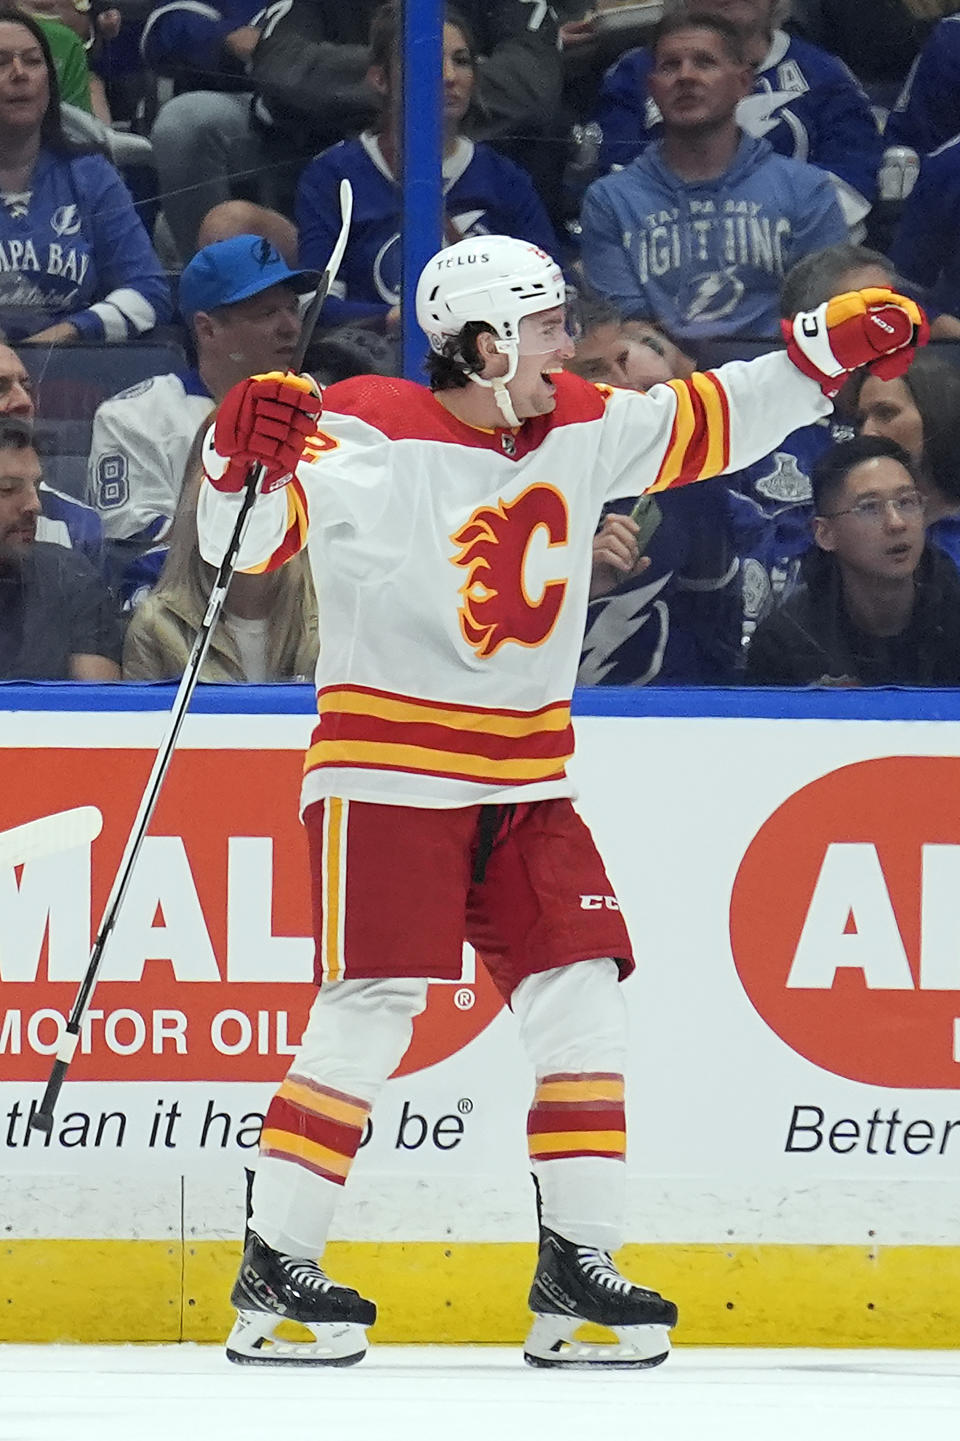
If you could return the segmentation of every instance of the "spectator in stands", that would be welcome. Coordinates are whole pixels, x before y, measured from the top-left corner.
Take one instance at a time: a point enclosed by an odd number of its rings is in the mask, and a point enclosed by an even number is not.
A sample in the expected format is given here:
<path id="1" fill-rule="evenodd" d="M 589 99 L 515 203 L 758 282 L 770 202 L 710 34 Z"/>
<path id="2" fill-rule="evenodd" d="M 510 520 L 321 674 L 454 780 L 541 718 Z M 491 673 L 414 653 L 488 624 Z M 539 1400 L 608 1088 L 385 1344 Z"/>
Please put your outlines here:
<path id="1" fill-rule="evenodd" d="M 200 250 L 180 277 L 179 305 L 195 341 L 196 366 L 184 374 L 168 373 L 140 383 L 101 404 L 94 418 L 89 473 L 91 494 L 102 517 L 110 555 L 109 571 L 126 608 L 155 583 L 167 550 L 167 535 L 183 482 L 185 463 L 198 426 L 234 383 L 252 374 L 286 369 L 293 357 L 300 331 L 299 295 L 315 287 L 318 276 L 306 270 L 292 270 L 265 238 L 242 234 Z"/>
<path id="2" fill-rule="evenodd" d="M 852 228 L 863 223 L 874 201 L 882 142 L 865 93 L 842 61 L 778 28 L 790 9 L 788 0 L 671 0 L 668 13 L 699 12 L 718 15 L 737 26 L 753 76 L 751 88 L 739 104 L 738 121 L 747 134 L 766 139 L 779 155 L 811 163 L 827 173 L 835 186 L 847 225 Z M 603 131 L 601 166 L 626 165 L 658 134 L 661 121 L 657 99 L 647 90 L 653 55 L 644 48 L 629 51 L 606 76 L 595 115 Z"/>
<path id="3" fill-rule="evenodd" d="M 786 276 L 781 293 L 781 316 L 788 319 L 807 307 L 814 309 L 837 295 L 861 288 L 893 288 L 898 279 L 890 260 L 884 255 L 869 247 L 847 243 L 841 243 L 811 253 L 798 262 Z"/>
<path id="4" fill-rule="evenodd" d="M 102 562 L 103 542 L 102 524 L 95 510 L 75 497 L 64 493 L 43 479 L 39 487 L 41 511 L 37 518 L 36 536 L 38 540 L 60 544 L 79 550 L 98 571 Z M 0 342 L 0 424 L 10 417 L 32 432 L 36 415 L 32 382 L 28 371 L 12 348 Z"/>
<path id="5" fill-rule="evenodd" d="M 640 390 L 673 378 L 687 378 L 696 370 L 695 362 L 653 323 L 645 321 L 624 321 L 614 307 L 597 296 L 590 296 L 583 292 L 578 306 L 580 335 L 577 340 L 575 354 L 564 367 L 590 381 Z"/>
<path id="6" fill-rule="evenodd" d="M 334 292 L 327 300 L 320 319 L 327 325 L 375 321 L 393 332 L 399 325 L 401 262 L 400 166 L 401 120 L 399 10 L 389 2 L 376 11 L 371 28 L 368 81 L 380 100 L 380 115 L 375 127 L 354 140 L 343 141 L 319 155 L 303 172 L 296 195 L 300 253 L 303 262 L 321 269 L 331 253 L 340 227 L 339 187 L 345 177 L 353 184 L 355 217 Z M 544 208 L 528 175 L 485 143 L 475 144 L 462 132 L 474 93 L 475 58 L 472 40 L 464 21 L 448 10 L 443 36 L 443 134 L 444 234 L 451 243 L 473 234 L 505 234 L 530 241 L 551 254 L 557 254 L 558 242 Z"/>
<path id="7" fill-rule="evenodd" d="M 923 158 L 917 181 L 905 202 L 891 255 L 894 263 L 905 279 L 929 291 L 932 304 L 945 315 L 939 316 L 933 332 L 936 336 L 960 334 L 960 135 Z M 945 330 L 942 321 L 952 320 L 956 328 Z"/>
<path id="8" fill-rule="evenodd" d="M 742 471 L 724 477 L 733 541 L 740 562 L 743 614 L 743 643 L 746 647 L 759 620 L 798 583 L 801 561 L 812 545 L 813 498 L 810 477 L 815 461 L 839 439 L 850 438 L 850 427 L 842 419 L 833 417 L 793 432 L 775 452 Z M 781 297 L 781 315 L 788 319 L 801 311 L 814 310 L 834 296 L 863 287 L 890 287 L 895 277 L 886 257 L 866 247 L 842 244 L 806 256 L 786 276 Z"/>
<path id="9" fill-rule="evenodd" d="M 247 65 L 260 34 L 252 23 L 265 8 L 261 0 L 218 0 L 218 4 L 197 4 L 195 0 L 165 0 L 153 7 L 143 27 L 139 43 L 143 60 L 154 74 L 172 79 L 176 91 L 246 92 L 249 101 L 250 82 Z"/>
<path id="10" fill-rule="evenodd" d="M 121 632 L 113 601 L 91 564 L 75 550 L 37 539 L 37 524 L 40 513 L 41 466 L 25 422 L 9 417 L 0 423 L 0 679 L 105 681 L 119 679 Z"/>
<path id="11" fill-rule="evenodd" d="M 901 379 L 885 380 L 865 372 L 854 381 L 850 401 L 856 413 L 858 428 L 863 435 L 883 436 L 900 444 L 912 460 L 924 498 L 928 541 L 947 553 L 960 569 L 960 369 L 932 350 L 917 355 Z"/>
<path id="12" fill-rule="evenodd" d="M 56 75 L 44 32 L 33 18 L 12 8 L 0 8 L 0 315 L 9 338 L 48 344 L 68 344 L 77 341 L 120 341 L 147 332 L 170 316 L 170 302 L 166 279 L 129 194 L 116 171 L 101 154 L 82 153 L 63 138 Z"/>
<path id="13" fill-rule="evenodd" d="M 709 684 L 731 680 L 738 657 L 740 608 L 736 561 L 730 538 L 722 480 L 713 480 L 646 499 L 640 508 L 653 507 L 651 517 L 633 518 L 637 497 L 614 503 L 607 510 L 594 541 L 590 599 L 578 679 L 580 685 Z M 582 298 L 579 306 L 581 334 L 568 368 L 594 381 L 637 389 L 692 373 L 692 362 L 649 325 L 642 327 L 646 343 L 602 299 Z"/>
<path id="14" fill-rule="evenodd" d="M 664 133 L 624 170 L 594 182 L 587 191 L 582 212 L 582 259 L 587 280 L 628 316 L 651 316 L 680 341 L 736 335 L 779 337 L 778 300 L 783 274 L 803 255 L 846 238 L 846 228 L 830 181 L 812 166 L 775 154 L 766 142 L 741 132 L 736 119 L 737 102 L 749 91 L 750 78 L 739 31 L 719 17 L 676 17 L 662 26 L 654 46 L 649 89 L 663 117 Z"/>
<path id="15" fill-rule="evenodd" d="M 214 204 L 231 197 L 230 171 L 245 170 L 268 186 L 267 202 L 291 215 L 296 181 L 304 165 L 317 152 L 375 122 L 378 106 L 366 82 L 370 23 L 380 0 L 294 0 L 265 10 L 250 55 L 250 74 L 257 98 L 252 122 L 248 97 L 198 91 L 176 96 L 161 109 L 152 133 L 167 219 L 182 257 L 192 254 L 200 219 Z M 537 143 L 555 131 L 560 97 L 560 61 L 556 15 L 549 4 L 518 0 L 460 0 L 459 9 L 483 59 L 477 78 L 477 102 L 469 128 L 471 138 L 492 143 L 503 153 L 528 168 L 554 147 Z M 549 153 L 544 166 L 552 173 L 556 159 Z"/>
<path id="16" fill-rule="evenodd" d="M 25 4 L 17 7 L 31 13 L 46 35 L 55 67 L 61 103 L 75 106 L 84 111 L 92 113 L 91 77 L 84 45 L 75 32 L 55 14 L 52 6 L 46 11 L 41 4 Z"/>
<path id="17" fill-rule="evenodd" d="M 215 206 L 203 219 L 198 234 L 198 249 L 240 235 L 256 235 L 267 239 L 291 269 L 297 268 L 299 250 L 297 230 L 293 222 L 276 211 L 244 200 L 230 200 Z"/>
<path id="18" fill-rule="evenodd" d="M 913 66 L 902 91 L 887 119 L 885 130 L 886 144 L 908 146 L 922 156 L 931 152 L 960 133 L 960 13 L 942 19 L 933 30 Z"/>
<path id="19" fill-rule="evenodd" d="M 305 554 L 300 554 L 277 569 L 261 574 L 235 573 L 198 679 L 208 682 L 269 682 L 305 680 L 313 675 L 317 657 L 317 619 L 315 594 Z M 171 532 L 169 552 L 155 590 L 139 606 L 128 626 L 123 649 L 123 678 L 129 680 L 180 680 L 207 605 L 216 569 L 200 558 L 196 519 L 197 498 L 203 476 L 199 450 L 206 427 L 201 426 L 187 463 L 186 479 Z"/>
<path id="20" fill-rule="evenodd" d="M 790 16 L 790 30 L 842 60 L 854 73 L 867 90 L 873 103 L 889 108 L 906 79 L 909 69 L 938 15 L 945 13 L 941 0 L 870 0 L 869 21 L 862 0 L 793 0 Z"/>
<path id="21" fill-rule="evenodd" d="M 804 562 L 803 585 L 756 630 L 747 657 L 747 680 L 758 684 L 855 686 L 868 685 L 960 685 L 960 576 L 948 558 L 935 548 L 925 545 L 923 498 L 909 455 L 896 443 L 881 437 L 861 436 L 827 451 L 813 471 L 815 547 Z"/>
<path id="22" fill-rule="evenodd" d="M 24 7 L 46 27 L 48 21 L 55 22 L 72 32 L 75 44 L 82 58 L 87 90 L 87 108 L 106 125 L 113 123 L 103 80 L 94 67 L 102 58 L 102 41 L 116 37 L 122 27 L 122 17 L 119 9 L 103 6 L 95 14 L 90 0 L 30 0 Z M 75 103 L 64 80 L 64 73 L 58 58 L 57 46 L 48 28 L 48 33 L 60 83 L 61 99 L 64 103 Z"/>

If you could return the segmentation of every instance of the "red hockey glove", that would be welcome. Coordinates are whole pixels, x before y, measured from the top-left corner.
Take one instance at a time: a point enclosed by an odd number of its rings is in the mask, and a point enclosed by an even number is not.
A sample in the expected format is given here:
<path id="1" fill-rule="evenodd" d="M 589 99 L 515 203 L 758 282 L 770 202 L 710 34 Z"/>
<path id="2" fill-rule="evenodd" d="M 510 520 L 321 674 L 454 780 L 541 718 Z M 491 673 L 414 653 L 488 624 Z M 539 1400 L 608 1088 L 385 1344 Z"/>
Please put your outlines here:
<path id="1" fill-rule="evenodd" d="M 800 313 L 791 320 L 783 320 L 782 327 L 790 358 L 803 373 L 818 382 L 826 395 L 832 398 L 838 393 L 850 372 L 864 365 L 883 380 L 895 378 L 907 370 L 917 347 L 928 342 L 929 328 L 925 314 L 915 301 L 886 288 L 870 288 L 833 297 L 814 311 Z"/>
<path id="2" fill-rule="evenodd" d="M 262 463 L 267 469 L 261 490 L 266 493 L 288 483 L 300 462 L 307 441 L 316 431 L 322 405 L 319 389 L 310 376 L 273 372 L 251 377 L 232 387 L 221 403 L 215 420 L 213 445 L 219 454 L 229 459 L 230 463 L 220 478 L 212 482 L 219 491 L 238 492 L 243 489 L 251 464 Z"/>

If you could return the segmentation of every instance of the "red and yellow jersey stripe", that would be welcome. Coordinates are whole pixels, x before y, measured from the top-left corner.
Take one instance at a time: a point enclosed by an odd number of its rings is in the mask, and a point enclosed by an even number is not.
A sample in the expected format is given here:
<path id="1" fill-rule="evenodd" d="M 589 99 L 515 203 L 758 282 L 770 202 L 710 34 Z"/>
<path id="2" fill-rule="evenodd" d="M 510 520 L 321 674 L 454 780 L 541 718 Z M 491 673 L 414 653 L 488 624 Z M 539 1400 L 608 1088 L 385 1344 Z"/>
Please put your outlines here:
<path id="1" fill-rule="evenodd" d="M 728 467 L 730 458 L 730 416 L 728 399 L 721 383 L 712 372 L 694 374 L 687 380 L 671 380 L 667 385 L 676 395 L 677 403 L 672 430 L 666 451 L 655 481 L 647 490 L 654 492 L 700 480 L 720 473 Z"/>
<path id="2" fill-rule="evenodd" d="M 558 702 L 530 712 L 465 706 L 421 699 L 366 687 L 344 685 L 327 687 L 317 692 L 320 720 L 305 758 L 305 774 L 330 766 L 396 771 L 505 786 L 560 779 L 575 748 L 569 702 Z"/>
<path id="3" fill-rule="evenodd" d="M 261 574 L 276 570 L 302 550 L 306 544 L 309 525 L 309 507 L 303 485 L 295 477 L 283 488 L 287 504 L 286 524 L 282 540 L 269 557 L 259 564 L 243 568 L 246 574 Z"/>

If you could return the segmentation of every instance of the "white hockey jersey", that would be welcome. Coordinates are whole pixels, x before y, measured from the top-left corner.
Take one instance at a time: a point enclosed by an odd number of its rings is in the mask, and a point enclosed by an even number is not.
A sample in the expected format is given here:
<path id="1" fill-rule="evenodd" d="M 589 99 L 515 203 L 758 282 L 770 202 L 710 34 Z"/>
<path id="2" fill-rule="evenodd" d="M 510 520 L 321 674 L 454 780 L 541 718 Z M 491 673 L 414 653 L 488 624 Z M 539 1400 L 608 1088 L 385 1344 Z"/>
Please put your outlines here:
<path id="1" fill-rule="evenodd" d="M 290 484 L 256 500 L 238 561 L 251 572 L 271 569 L 307 545 L 323 624 L 316 680 L 320 720 L 306 755 L 302 805 L 326 796 L 425 807 L 455 807 L 569 795 L 573 791 L 565 769 L 574 748 L 570 709 L 584 628 L 595 530 L 604 501 L 694 481 L 747 464 L 772 450 L 785 434 L 831 410 L 819 389 L 779 353 L 638 393 L 592 385 L 571 374 L 558 375 L 556 409 L 513 430 L 478 430 L 454 418 L 428 389 L 409 382 L 367 375 L 328 388 L 321 427 Z M 198 513 L 201 552 L 213 563 L 220 563 L 242 498 L 203 484 Z M 227 465 L 213 447 L 212 430 L 203 448 L 207 476 L 216 481 Z"/>
<path id="2" fill-rule="evenodd" d="M 89 491 L 100 514 L 107 540 L 158 539 L 166 530 L 180 494 L 186 460 L 198 429 L 216 405 L 195 371 L 165 374 L 141 382 L 101 403 L 94 415 L 88 476 Z"/>

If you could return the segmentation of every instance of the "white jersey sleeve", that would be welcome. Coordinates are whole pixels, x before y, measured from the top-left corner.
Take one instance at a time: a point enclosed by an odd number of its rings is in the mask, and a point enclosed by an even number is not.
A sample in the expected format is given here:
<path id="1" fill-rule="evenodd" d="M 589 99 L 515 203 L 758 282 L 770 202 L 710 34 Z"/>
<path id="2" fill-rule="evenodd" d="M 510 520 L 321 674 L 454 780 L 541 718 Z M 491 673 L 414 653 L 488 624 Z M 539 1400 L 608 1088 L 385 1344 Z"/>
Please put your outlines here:
<path id="1" fill-rule="evenodd" d="M 790 432 L 830 414 L 833 407 L 818 385 L 800 372 L 782 351 L 744 362 L 733 361 L 712 371 L 656 385 L 647 393 L 616 390 L 609 392 L 604 420 L 605 499 L 634 496 L 643 491 L 658 491 L 744 468 L 774 450 Z"/>
<path id="2" fill-rule="evenodd" d="M 307 446 L 296 478 L 281 489 L 259 496 L 250 513 L 237 560 L 237 570 L 253 572 L 273 570 L 295 555 L 306 544 L 308 528 L 316 531 L 338 526 L 371 528 L 392 511 L 397 512 L 390 532 L 396 537 L 410 519 L 387 482 L 394 459 L 394 446 L 378 430 L 350 415 L 325 413 L 320 422 L 322 428 Z M 243 495 L 222 492 L 204 482 L 198 501 L 198 530 L 201 553 L 207 561 L 218 566 L 229 544 Z M 209 428 L 201 451 L 206 478 L 218 480 L 229 464 L 215 449 L 213 426 Z"/>

